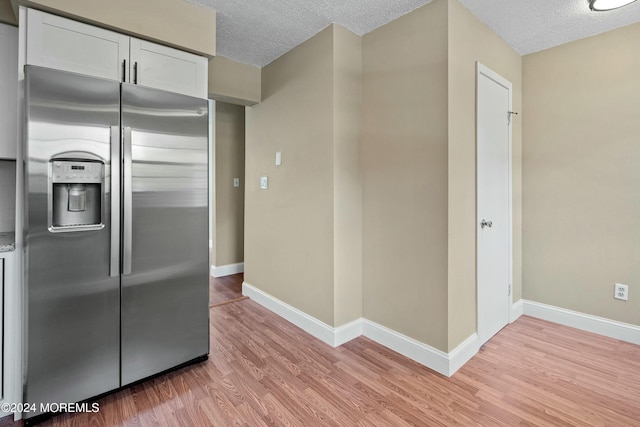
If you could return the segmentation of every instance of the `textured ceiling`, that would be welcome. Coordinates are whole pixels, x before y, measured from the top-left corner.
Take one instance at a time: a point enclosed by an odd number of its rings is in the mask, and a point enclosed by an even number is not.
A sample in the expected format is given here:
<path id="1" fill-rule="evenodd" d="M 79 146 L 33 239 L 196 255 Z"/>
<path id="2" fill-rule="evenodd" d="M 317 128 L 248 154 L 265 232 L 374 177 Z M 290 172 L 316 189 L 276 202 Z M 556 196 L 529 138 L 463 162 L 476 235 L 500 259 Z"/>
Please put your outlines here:
<path id="1" fill-rule="evenodd" d="M 245 63 L 261 67 L 265 65 L 319 32 L 333 22 L 340 24 L 360 36 L 426 3 L 431 0 L 186 0 L 201 5 L 211 7 L 217 11 L 217 54 Z"/>
<path id="2" fill-rule="evenodd" d="M 603 12 L 589 11 L 588 0 L 458 0 L 470 10 L 482 21 L 492 29 L 516 51 L 522 55 L 528 54 L 634 23 L 640 22 L 640 1 L 619 9 Z"/>
<path id="3" fill-rule="evenodd" d="M 217 10 L 217 53 L 222 56 L 251 65 L 262 67 L 312 36 L 332 23 L 337 23 L 359 35 L 365 34 L 431 1 L 427 0 L 187 0 L 187 1 Z M 640 1 L 610 12 L 591 12 L 588 7 L 588 0 L 458 0 L 522 55 L 534 52 L 640 21 Z"/>

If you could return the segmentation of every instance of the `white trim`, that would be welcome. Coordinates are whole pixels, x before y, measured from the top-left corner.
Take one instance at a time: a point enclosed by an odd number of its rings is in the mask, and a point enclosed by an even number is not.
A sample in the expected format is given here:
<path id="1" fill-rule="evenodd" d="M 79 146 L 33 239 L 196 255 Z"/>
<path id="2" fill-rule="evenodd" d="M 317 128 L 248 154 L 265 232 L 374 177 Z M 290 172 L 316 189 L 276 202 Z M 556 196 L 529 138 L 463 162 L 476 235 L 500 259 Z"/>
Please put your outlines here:
<path id="1" fill-rule="evenodd" d="M 358 337 L 363 335 L 363 323 L 364 319 L 360 318 L 353 321 L 344 325 L 334 328 L 334 337 L 333 341 L 334 343 L 333 347 L 337 347 L 350 341 Z"/>
<path id="2" fill-rule="evenodd" d="M 454 374 L 457 370 L 475 355 L 479 349 L 477 334 L 474 333 L 459 345 L 449 354 L 369 320 L 363 318 L 363 335 L 394 351 L 403 355 L 441 374 L 449 377 Z"/>
<path id="3" fill-rule="evenodd" d="M 518 319 L 519 317 L 523 315 L 523 300 L 521 299 L 512 304 L 512 306 L 510 314 L 510 323 L 512 323 Z"/>
<path id="4" fill-rule="evenodd" d="M 347 324 L 334 328 L 319 320 L 260 290 L 246 282 L 242 284 L 242 294 L 288 321 L 299 327 L 309 334 L 333 347 L 337 347 L 362 335 L 423 365 L 445 376 L 451 376 L 478 352 L 479 348 L 477 334 L 474 333 L 448 354 L 442 351 L 376 323 L 363 318 L 355 320 Z"/>
<path id="5" fill-rule="evenodd" d="M 638 326 L 600 317 L 574 311 L 545 304 L 526 300 L 523 300 L 524 314 L 527 315 L 567 326 L 598 334 L 612 338 L 629 342 L 635 344 L 640 345 L 640 326 Z"/>
<path id="6" fill-rule="evenodd" d="M 308 333 L 329 345 L 335 347 L 334 328 L 319 320 L 274 297 L 258 289 L 246 282 L 242 283 L 242 294 L 249 297 L 254 301 L 268 309 L 288 321 L 299 327 Z"/>
<path id="7" fill-rule="evenodd" d="M 256 302 L 288 321 L 299 327 L 316 338 L 335 348 L 349 341 L 362 335 L 362 319 L 357 319 L 344 325 L 334 328 L 319 320 L 272 296 L 258 289 L 246 282 L 242 283 L 242 294 L 249 297 Z"/>
<path id="8" fill-rule="evenodd" d="M 452 376 L 457 371 L 474 356 L 476 355 L 480 347 L 477 333 L 474 333 L 460 344 L 448 354 L 449 362 L 449 372 L 448 376 Z"/>
<path id="9" fill-rule="evenodd" d="M 230 265 L 214 266 L 212 264 L 210 271 L 210 275 L 215 278 L 222 277 L 235 274 L 242 273 L 244 272 L 244 264 L 242 261 L 241 263 L 229 264 Z"/>
<path id="10" fill-rule="evenodd" d="M 448 375 L 449 371 L 449 356 L 444 352 L 421 342 L 376 323 L 365 319 L 363 327 L 363 335 L 373 340 L 384 346 L 393 350 L 443 375 Z"/>

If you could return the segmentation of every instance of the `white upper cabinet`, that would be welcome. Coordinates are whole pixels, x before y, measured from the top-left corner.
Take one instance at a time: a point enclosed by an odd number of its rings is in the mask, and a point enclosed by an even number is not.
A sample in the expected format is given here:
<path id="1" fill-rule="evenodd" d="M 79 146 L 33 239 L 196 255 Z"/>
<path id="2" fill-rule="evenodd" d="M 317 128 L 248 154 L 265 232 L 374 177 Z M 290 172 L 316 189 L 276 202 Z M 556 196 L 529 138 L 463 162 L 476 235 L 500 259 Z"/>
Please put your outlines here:
<path id="1" fill-rule="evenodd" d="M 146 86 L 203 98 L 207 98 L 207 74 L 208 60 L 203 57 L 164 46 L 123 35 L 118 33 L 28 8 L 27 26 L 26 63 Z"/>
<path id="2" fill-rule="evenodd" d="M 17 147 L 18 107 L 18 29 L 8 25 L 0 24 L 0 159 L 15 159 Z"/>
<path id="3" fill-rule="evenodd" d="M 110 31 L 38 11 L 29 8 L 27 18 L 27 30 L 26 63 L 30 64 L 109 79 L 123 81 L 123 75 L 129 56 L 129 37 Z"/>
<path id="4" fill-rule="evenodd" d="M 149 87 L 156 88 L 203 98 L 207 98 L 207 85 L 208 81 L 207 70 L 208 62 L 206 58 L 175 49 L 141 40 L 132 38 L 130 42 L 130 53 L 131 63 L 130 73 L 131 77 L 130 82 Z"/>

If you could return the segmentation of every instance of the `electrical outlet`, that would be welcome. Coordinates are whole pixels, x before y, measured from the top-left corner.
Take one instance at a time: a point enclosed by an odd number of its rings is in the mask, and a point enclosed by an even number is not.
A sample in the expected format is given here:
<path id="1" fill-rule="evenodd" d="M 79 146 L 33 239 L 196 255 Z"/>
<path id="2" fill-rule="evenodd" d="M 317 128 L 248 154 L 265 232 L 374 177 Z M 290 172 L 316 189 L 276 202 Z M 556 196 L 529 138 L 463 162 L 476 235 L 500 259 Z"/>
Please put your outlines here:
<path id="1" fill-rule="evenodd" d="M 268 178 L 267 176 L 264 176 L 260 177 L 260 189 L 266 190 L 267 188 L 268 190 Z"/>
<path id="2" fill-rule="evenodd" d="M 239 188 L 240 186 L 240 179 L 238 178 L 234 178 L 233 181 L 233 187 L 235 188 Z"/>
<path id="3" fill-rule="evenodd" d="M 614 289 L 614 298 L 617 299 L 627 301 L 628 299 L 628 286 L 623 284 L 620 284 L 616 283 Z"/>

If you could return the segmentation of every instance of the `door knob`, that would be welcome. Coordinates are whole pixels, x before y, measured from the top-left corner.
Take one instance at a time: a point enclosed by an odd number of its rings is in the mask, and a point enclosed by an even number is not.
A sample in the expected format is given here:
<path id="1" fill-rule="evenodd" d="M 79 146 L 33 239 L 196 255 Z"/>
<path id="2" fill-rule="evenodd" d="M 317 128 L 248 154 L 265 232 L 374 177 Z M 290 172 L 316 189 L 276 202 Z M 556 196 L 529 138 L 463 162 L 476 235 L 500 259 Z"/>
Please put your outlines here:
<path id="1" fill-rule="evenodd" d="M 480 224 L 482 229 L 484 229 L 486 225 L 486 227 L 491 228 L 492 226 L 492 221 L 487 221 L 483 219 Z"/>

